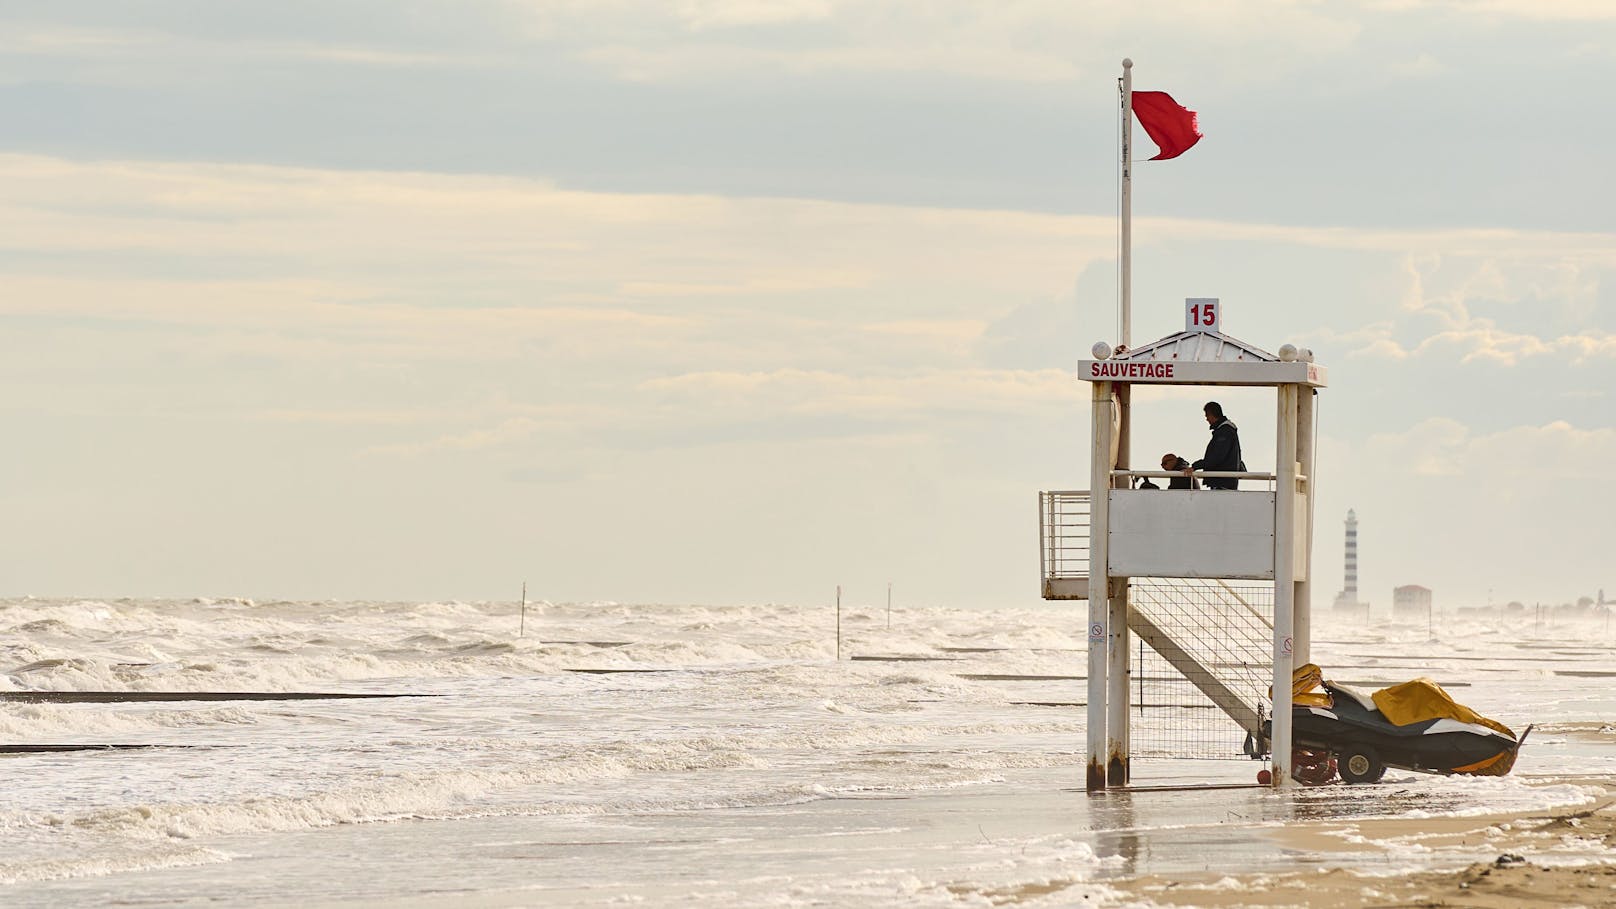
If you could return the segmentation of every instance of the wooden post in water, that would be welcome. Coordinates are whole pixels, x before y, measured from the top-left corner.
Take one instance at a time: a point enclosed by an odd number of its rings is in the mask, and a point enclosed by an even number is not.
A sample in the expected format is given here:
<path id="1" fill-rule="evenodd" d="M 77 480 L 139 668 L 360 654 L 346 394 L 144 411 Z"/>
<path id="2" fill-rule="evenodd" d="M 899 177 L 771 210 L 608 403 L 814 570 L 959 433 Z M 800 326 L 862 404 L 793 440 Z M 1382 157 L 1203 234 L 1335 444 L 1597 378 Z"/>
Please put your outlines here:
<path id="1" fill-rule="evenodd" d="M 891 625 L 892 590 L 892 584 L 889 580 L 887 587 L 887 630 L 890 631 Z"/>
<path id="2" fill-rule="evenodd" d="M 524 580 L 522 584 L 521 605 L 521 617 L 519 627 L 519 637 L 525 636 L 525 617 L 526 595 L 526 583 Z"/>
<path id="3" fill-rule="evenodd" d="M 835 605 L 836 613 L 836 657 L 837 661 L 841 661 L 842 643 L 841 620 L 841 586 L 837 584 Z"/>

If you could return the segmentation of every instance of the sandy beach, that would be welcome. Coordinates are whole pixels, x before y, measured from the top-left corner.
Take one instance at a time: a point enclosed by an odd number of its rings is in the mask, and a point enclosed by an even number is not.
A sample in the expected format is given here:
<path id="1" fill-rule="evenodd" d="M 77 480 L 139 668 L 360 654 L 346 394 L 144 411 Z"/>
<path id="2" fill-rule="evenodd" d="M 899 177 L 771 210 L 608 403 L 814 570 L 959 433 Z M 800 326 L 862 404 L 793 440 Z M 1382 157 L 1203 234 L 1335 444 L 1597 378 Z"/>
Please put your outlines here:
<path id="1" fill-rule="evenodd" d="M 1082 869 L 1068 877 L 998 883 L 963 878 L 913 890 L 907 894 L 865 894 L 871 905 L 1052 907 L 1091 906 L 1119 909 L 1348 909 L 1396 909 L 1552 907 L 1563 909 L 1616 906 L 1616 861 L 1600 861 L 1597 854 L 1616 845 L 1616 796 L 1606 795 L 1587 808 L 1451 818 L 1303 822 L 1278 828 L 1245 825 L 1226 831 L 1228 838 L 1270 834 L 1277 854 L 1298 865 L 1319 864 L 1302 871 L 1251 873 L 1206 871 L 1128 876 Z M 650 888 L 603 901 L 589 887 L 569 892 L 518 890 L 454 896 L 426 895 L 387 901 L 385 905 L 419 909 L 464 906 L 474 909 L 513 909 L 524 906 L 619 903 L 653 905 L 686 905 L 688 894 Z M 762 904 L 856 905 L 823 893 L 824 899 L 804 900 L 798 892 L 784 891 L 762 900 Z M 311 904 L 328 909 L 381 906 L 380 902 L 344 900 Z M 1593 789 L 1612 781 L 1588 779 L 1577 784 Z M 1026 833 L 1035 840 L 1039 821 L 1030 817 Z"/>
<path id="2" fill-rule="evenodd" d="M 1581 849 L 1616 848 L 1616 799 L 1607 796 L 1591 808 L 1536 814 L 1419 820 L 1371 820 L 1360 823 L 1354 837 L 1383 845 L 1379 849 L 1366 843 L 1364 862 L 1355 868 L 1331 867 L 1312 872 L 1277 874 L 1217 874 L 1149 875 L 1112 883 L 1125 899 L 1158 906 L 1280 909 L 1334 907 L 1399 907 L 1469 907 L 1473 909 L 1510 909 L 1514 907 L 1616 907 L 1616 849 L 1608 863 L 1579 858 L 1558 862 L 1524 858 L 1567 843 Z M 1374 867 L 1381 859 L 1398 860 L 1385 852 L 1387 846 L 1396 851 L 1423 849 L 1438 857 L 1444 852 L 1497 851 L 1491 861 L 1475 861 L 1453 870 L 1411 872 L 1379 871 Z M 1341 832 L 1330 825 L 1311 825 L 1286 831 L 1301 849 L 1320 845 L 1317 838 L 1341 840 Z"/>

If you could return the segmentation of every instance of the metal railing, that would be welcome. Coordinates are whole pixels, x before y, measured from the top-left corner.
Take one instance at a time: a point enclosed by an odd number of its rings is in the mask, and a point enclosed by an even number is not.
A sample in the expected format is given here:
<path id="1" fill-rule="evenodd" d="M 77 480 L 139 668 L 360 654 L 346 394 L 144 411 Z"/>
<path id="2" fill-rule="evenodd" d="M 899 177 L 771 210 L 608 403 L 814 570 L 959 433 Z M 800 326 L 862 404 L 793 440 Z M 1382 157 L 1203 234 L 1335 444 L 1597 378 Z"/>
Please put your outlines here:
<path id="1" fill-rule="evenodd" d="M 1053 579 L 1087 578 L 1090 565 L 1090 491 L 1047 491 L 1039 493 L 1041 578 L 1046 582 Z"/>
<path id="2" fill-rule="evenodd" d="M 1240 480 L 1242 489 L 1261 491 L 1275 491 L 1277 484 L 1277 477 L 1274 473 L 1230 471 L 1195 471 L 1190 475 L 1193 479 L 1201 481 L 1200 486 L 1205 487 L 1204 481 L 1209 478 L 1234 478 Z M 1186 476 L 1180 471 L 1142 470 L 1113 470 L 1111 474 L 1114 484 L 1121 479 L 1120 488 L 1130 488 L 1135 478 L 1164 479 L 1169 480 L 1182 478 Z M 1305 476 L 1298 475 L 1298 481 L 1305 481 Z"/>

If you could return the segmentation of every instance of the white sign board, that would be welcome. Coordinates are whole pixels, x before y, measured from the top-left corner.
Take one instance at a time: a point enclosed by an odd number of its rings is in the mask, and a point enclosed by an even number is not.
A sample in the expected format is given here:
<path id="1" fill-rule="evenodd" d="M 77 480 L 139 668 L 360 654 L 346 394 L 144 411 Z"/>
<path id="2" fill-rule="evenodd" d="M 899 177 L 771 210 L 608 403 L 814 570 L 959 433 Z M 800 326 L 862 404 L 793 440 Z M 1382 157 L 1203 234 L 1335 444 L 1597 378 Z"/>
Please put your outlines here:
<path id="1" fill-rule="evenodd" d="M 1315 363 L 1244 360 L 1232 362 L 1202 362 L 1179 360 L 1142 360 L 1112 359 L 1103 361 L 1083 360 L 1079 362 L 1078 378 L 1092 382 L 1105 381 L 1135 383 L 1272 386 L 1282 384 L 1303 384 L 1318 387 L 1327 386 L 1327 370 Z"/>
<path id="2" fill-rule="evenodd" d="M 1111 490 L 1109 494 L 1110 524 L 1108 568 L 1112 576 L 1274 579 L 1274 493 L 1266 491 L 1188 490 Z"/>
<path id="3" fill-rule="evenodd" d="M 1221 332 L 1221 305 L 1218 298 L 1187 298 L 1185 305 L 1185 332 Z"/>

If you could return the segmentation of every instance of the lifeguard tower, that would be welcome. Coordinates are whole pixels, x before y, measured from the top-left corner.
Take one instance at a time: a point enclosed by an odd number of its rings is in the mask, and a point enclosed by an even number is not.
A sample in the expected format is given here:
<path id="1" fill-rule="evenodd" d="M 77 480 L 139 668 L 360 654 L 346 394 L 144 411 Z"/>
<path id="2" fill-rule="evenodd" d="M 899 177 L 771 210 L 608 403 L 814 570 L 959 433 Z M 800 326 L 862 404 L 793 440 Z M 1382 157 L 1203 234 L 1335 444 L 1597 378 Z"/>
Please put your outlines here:
<path id="1" fill-rule="evenodd" d="M 1088 599 L 1087 734 L 1087 790 L 1126 786 L 1130 778 L 1130 628 L 1245 731 L 1254 755 L 1272 750 L 1272 785 L 1291 785 L 1291 691 L 1293 667 L 1309 661 L 1311 545 L 1313 524 L 1315 395 L 1326 383 L 1326 370 L 1313 362 L 1311 352 L 1286 343 L 1274 354 L 1220 332 L 1223 308 L 1217 299 L 1193 298 L 1185 302 L 1185 330 L 1131 350 L 1095 343 L 1092 358 L 1080 362 L 1080 376 L 1092 387 L 1092 443 L 1090 490 L 1040 493 L 1042 586 L 1044 599 Z M 1137 478 L 1173 478 L 1181 474 L 1130 467 L 1131 409 L 1136 388 L 1155 385 L 1273 387 L 1276 391 L 1276 443 L 1273 472 L 1199 472 L 1195 476 L 1238 478 L 1237 490 L 1133 488 Z M 1228 580 L 1272 582 L 1272 619 L 1246 608 L 1244 623 L 1260 635 L 1271 625 L 1271 708 L 1234 688 L 1220 673 L 1220 661 L 1130 602 L 1130 589 L 1148 590 L 1154 578 L 1231 591 Z M 1225 620 L 1202 617 L 1208 640 L 1232 631 Z M 1271 717 L 1271 749 L 1267 746 L 1264 713 Z M 1244 455 L 1248 463 L 1265 460 L 1248 447 Z"/>

